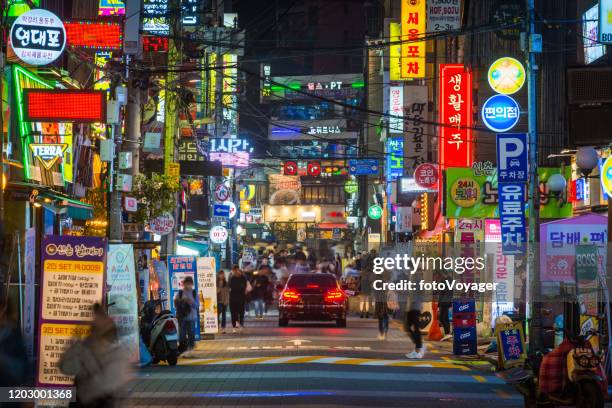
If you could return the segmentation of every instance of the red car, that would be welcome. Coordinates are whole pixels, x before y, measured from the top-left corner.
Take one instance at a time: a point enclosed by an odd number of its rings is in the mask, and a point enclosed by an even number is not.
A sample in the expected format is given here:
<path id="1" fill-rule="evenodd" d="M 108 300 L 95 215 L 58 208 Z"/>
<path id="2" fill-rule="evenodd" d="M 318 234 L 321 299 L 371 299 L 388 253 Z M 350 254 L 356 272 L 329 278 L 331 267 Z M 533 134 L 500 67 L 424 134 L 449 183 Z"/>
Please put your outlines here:
<path id="1" fill-rule="evenodd" d="M 290 320 L 327 321 L 335 320 L 338 327 L 346 327 L 346 319 L 348 306 L 347 297 L 335 276 L 331 274 L 321 273 L 295 273 L 290 276 L 279 297 L 279 327 L 287 327 Z"/>

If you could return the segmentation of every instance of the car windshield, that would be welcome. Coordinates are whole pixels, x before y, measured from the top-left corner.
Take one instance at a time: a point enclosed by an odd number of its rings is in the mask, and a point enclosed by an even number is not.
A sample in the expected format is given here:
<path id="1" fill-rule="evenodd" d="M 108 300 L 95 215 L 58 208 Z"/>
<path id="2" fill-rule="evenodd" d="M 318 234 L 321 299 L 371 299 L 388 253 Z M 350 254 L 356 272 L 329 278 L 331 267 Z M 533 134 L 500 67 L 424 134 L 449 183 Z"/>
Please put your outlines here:
<path id="1" fill-rule="evenodd" d="M 324 274 L 297 274 L 291 276 L 288 282 L 287 286 L 294 288 L 306 288 L 309 286 L 316 286 L 320 288 L 331 288 L 337 286 L 336 280 L 333 276 Z"/>

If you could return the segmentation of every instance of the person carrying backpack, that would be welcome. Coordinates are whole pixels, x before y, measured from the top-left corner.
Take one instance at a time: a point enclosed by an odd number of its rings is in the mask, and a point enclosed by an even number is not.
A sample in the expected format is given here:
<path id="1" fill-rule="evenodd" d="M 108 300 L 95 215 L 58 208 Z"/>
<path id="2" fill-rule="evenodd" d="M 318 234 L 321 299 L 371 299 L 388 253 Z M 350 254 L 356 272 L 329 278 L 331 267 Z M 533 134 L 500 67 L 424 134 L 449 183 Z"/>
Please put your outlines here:
<path id="1" fill-rule="evenodd" d="M 194 282 L 192 276 L 186 276 L 183 281 L 183 289 L 179 290 L 175 296 L 174 302 L 177 318 L 179 322 L 180 336 L 180 341 L 182 348 L 188 351 L 193 350 L 195 343 L 195 324 L 198 317 L 197 303 L 196 302 L 197 296 L 196 291 L 194 288 Z"/>

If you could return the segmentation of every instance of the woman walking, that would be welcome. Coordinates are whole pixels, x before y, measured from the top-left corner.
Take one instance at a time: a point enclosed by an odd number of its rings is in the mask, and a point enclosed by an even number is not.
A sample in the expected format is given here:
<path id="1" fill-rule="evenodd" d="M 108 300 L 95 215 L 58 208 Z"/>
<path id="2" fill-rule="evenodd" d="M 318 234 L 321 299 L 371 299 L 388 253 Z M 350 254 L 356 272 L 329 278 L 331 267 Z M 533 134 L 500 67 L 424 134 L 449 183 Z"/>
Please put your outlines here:
<path id="1" fill-rule="evenodd" d="M 232 270 L 232 274 L 229 283 L 230 290 L 229 297 L 230 311 L 232 322 L 232 333 L 236 333 L 237 327 L 240 331 L 244 324 L 244 319 L 246 298 L 248 282 L 243 273 L 237 265 L 233 265 Z"/>
<path id="2" fill-rule="evenodd" d="M 227 309 L 229 304 L 230 298 L 230 287 L 225 276 L 225 272 L 221 270 L 218 275 L 217 280 L 217 305 L 218 317 L 221 328 L 221 333 L 226 333 L 226 319 Z"/>

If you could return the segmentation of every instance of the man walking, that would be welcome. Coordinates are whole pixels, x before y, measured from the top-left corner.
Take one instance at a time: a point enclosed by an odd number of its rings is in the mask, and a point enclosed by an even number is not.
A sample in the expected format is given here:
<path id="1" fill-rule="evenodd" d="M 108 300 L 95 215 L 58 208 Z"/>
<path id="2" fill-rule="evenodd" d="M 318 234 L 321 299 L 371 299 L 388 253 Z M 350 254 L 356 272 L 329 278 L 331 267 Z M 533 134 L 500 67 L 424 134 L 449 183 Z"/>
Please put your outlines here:
<path id="1" fill-rule="evenodd" d="M 174 299 L 174 303 L 178 321 L 179 321 L 181 347 L 185 350 L 190 351 L 194 348 L 195 342 L 195 324 L 198 317 L 198 312 L 196 300 L 197 296 L 194 286 L 194 282 L 192 276 L 186 276 L 183 281 L 183 288 L 177 292 Z"/>

